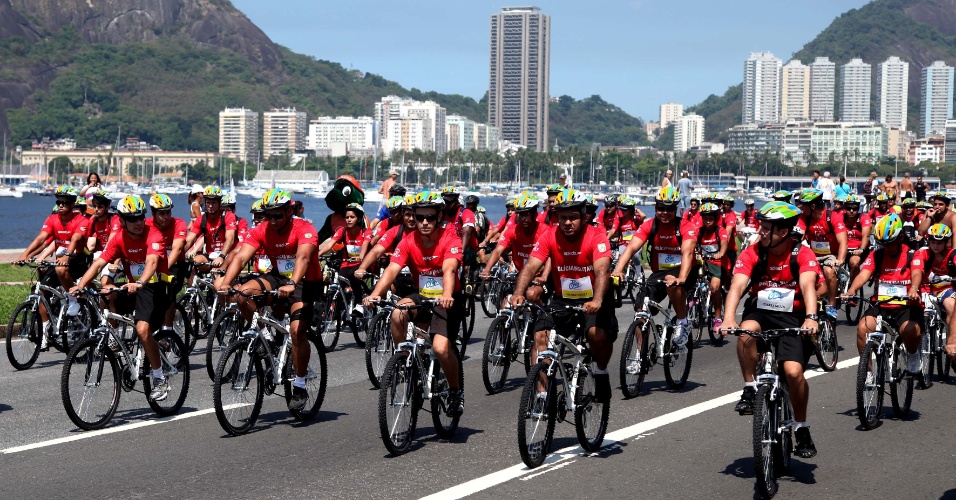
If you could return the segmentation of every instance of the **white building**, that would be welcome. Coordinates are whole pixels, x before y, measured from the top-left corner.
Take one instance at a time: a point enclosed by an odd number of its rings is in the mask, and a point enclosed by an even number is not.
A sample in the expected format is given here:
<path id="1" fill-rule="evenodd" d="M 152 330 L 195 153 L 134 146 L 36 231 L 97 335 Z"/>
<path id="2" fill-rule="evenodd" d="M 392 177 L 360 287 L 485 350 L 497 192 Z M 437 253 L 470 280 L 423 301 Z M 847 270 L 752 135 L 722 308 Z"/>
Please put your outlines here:
<path id="1" fill-rule="evenodd" d="M 397 141 L 389 135 L 394 128 L 390 125 L 391 121 L 403 121 L 409 118 L 421 119 L 422 123 L 423 136 L 420 142 L 416 141 L 417 147 L 424 151 L 434 151 L 441 157 L 446 151 L 447 143 L 445 125 L 445 109 L 433 101 L 420 102 L 410 99 L 387 96 L 375 105 L 375 118 L 379 128 L 380 142 L 384 151 L 386 144 L 393 144 L 408 142 L 400 137 Z M 398 130 L 406 130 L 399 126 Z"/>
<path id="2" fill-rule="evenodd" d="M 743 109 L 742 124 L 759 123 L 774 123 L 779 122 L 779 114 L 781 71 L 781 60 L 775 57 L 769 52 L 755 52 L 745 61 L 744 68 L 743 91 L 742 105 Z"/>
<path id="3" fill-rule="evenodd" d="M 879 112 L 879 122 L 887 127 L 905 130 L 907 126 L 909 64 L 898 57 L 893 56 L 878 65 L 877 78 L 877 92 L 880 105 Z"/>
<path id="4" fill-rule="evenodd" d="M 244 108 L 227 108 L 219 113 L 219 154 L 241 161 L 253 162 L 258 160 L 259 149 L 258 144 L 258 113 Z"/>
<path id="5" fill-rule="evenodd" d="M 920 125 L 919 134 L 922 139 L 932 134 L 940 134 L 944 133 L 946 121 L 953 118 L 954 68 L 947 65 L 942 61 L 934 61 L 931 66 L 922 68 L 921 83 L 921 94 Z"/>
<path id="6" fill-rule="evenodd" d="M 870 106 L 872 70 L 871 65 L 858 58 L 855 58 L 841 67 L 840 80 L 841 97 L 840 102 L 840 121 L 857 123 L 870 121 Z"/>
<path id="7" fill-rule="evenodd" d="M 405 117 L 387 121 L 387 138 L 383 140 L 381 145 L 382 153 L 387 156 L 392 154 L 395 151 L 411 151 L 415 149 L 424 150 L 426 124 L 424 119 L 413 117 Z"/>
<path id="8" fill-rule="evenodd" d="M 276 155 L 289 154 L 304 150 L 307 144 L 306 138 L 307 134 L 307 117 L 305 112 L 297 112 L 295 108 L 275 108 L 268 112 L 263 113 L 263 153 L 266 158 Z"/>
<path id="9" fill-rule="evenodd" d="M 341 117 L 319 117 L 310 121 L 308 137 L 308 149 L 316 151 L 316 156 L 329 156 L 334 151 L 346 151 L 346 154 L 363 156 L 374 152 L 376 132 L 376 122 L 370 117 Z"/>
<path id="10" fill-rule="evenodd" d="M 466 151 L 476 149 L 475 140 L 475 129 L 476 123 L 472 120 L 460 115 L 447 115 L 445 122 L 445 133 L 447 141 L 446 151 L 461 150 Z"/>
<path id="11" fill-rule="evenodd" d="M 674 151 L 679 152 L 685 152 L 693 147 L 701 145 L 704 141 L 705 125 L 705 121 L 704 117 L 692 113 L 681 117 L 675 125 L 674 142 Z"/>
<path id="12" fill-rule="evenodd" d="M 476 149 L 482 151 L 498 151 L 500 138 L 499 132 L 497 128 L 488 124 L 477 123 L 475 127 L 475 135 L 474 140 Z"/>
<path id="13" fill-rule="evenodd" d="M 810 112 L 809 119 L 815 121 L 833 121 L 835 117 L 834 108 L 835 104 L 835 64 L 826 57 L 818 57 L 809 65 L 810 71 Z"/>
<path id="14" fill-rule="evenodd" d="M 810 93 L 810 68 L 795 58 L 782 67 L 780 120 L 784 122 L 791 120 L 804 120 L 809 119 Z"/>
<path id="15" fill-rule="evenodd" d="M 676 103 L 670 102 L 660 105 L 659 120 L 659 128 L 664 129 L 671 124 L 676 123 L 683 115 L 683 105 Z"/>
<path id="16" fill-rule="evenodd" d="M 868 122 L 857 123 L 841 122 L 832 122 L 828 123 L 815 123 L 811 132 L 811 138 L 810 153 L 816 156 L 817 161 L 825 161 L 832 151 L 840 159 L 845 152 L 848 156 L 849 161 L 876 161 L 887 156 L 888 152 L 888 131 L 886 127 L 878 123 Z"/>

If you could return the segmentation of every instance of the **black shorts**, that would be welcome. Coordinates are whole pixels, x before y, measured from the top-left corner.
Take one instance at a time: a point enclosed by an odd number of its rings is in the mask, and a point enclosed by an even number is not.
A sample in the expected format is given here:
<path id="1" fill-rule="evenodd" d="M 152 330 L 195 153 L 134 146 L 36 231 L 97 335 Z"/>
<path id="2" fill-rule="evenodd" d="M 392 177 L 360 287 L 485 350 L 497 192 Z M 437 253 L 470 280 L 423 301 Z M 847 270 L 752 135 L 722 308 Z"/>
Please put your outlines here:
<path id="1" fill-rule="evenodd" d="M 446 328 L 447 332 L 446 337 L 450 342 L 454 342 L 458 337 L 462 321 L 465 316 L 465 297 L 463 293 L 459 291 L 452 295 L 453 301 L 453 305 L 451 309 L 447 311 L 446 324 Z M 414 317 L 413 321 L 417 324 L 430 324 L 433 314 L 436 314 L 433 308 L 428 308 L 415 311 Z M 418 293 L 413 293 L 404 298 L 412 300 L 415 305 L 421 305 L 423 301 L 423 297 Z M 433 332 L 433 335 L 441 335 L 443 334 Z"/>
<path id="2" fill-rule="evenodd" d="M 756 301 L 752 298 L 746 301 L 742 317 L 744 321 L 756 321 L 760 326 L 762 330 L 766 330 L 778 328 L 801 328 L 805 319 L 805 313 L 802 309 L 791 312 L 781 312 L 760 310 L 755 307 Z M 773 340 L 777 350 L 776 354 L 779 362 L 790 361 L 799 362 L 805 369 L 810 357 L 814 354 L 815 350 L 811 337 L 807 335 L 795 336 L 788 335 Z"/>
<path id="3" fill-rule="evenodd" d="M 919 326 L 921 331 L 925 330 L 924 323 L 924 313 L 923 309 L 913 306 L 905 306 L 898 308 L 890 308 L 880 307 L 883 319 L 898 330 L 903 323 L 907 321 L 914 321 Z M 877 313 L 874 307 L 870 307 L 863 315 L 876 318 Z"/>
<path id="4" fill-rule="evenodd" d="M 183 288 L 190 273 L 190 265 L 184 261 L 180 261 L 170 267 L 168 273 L 171 278 L 171 281 L 169 285 L 169 294 L 176 297 Z"/>
<path id="5" fill-rule="evenodd" d="M 117 311 L 121 314 L 128 314 L 132 312 L 133 318 L 135 322 L 143 321 L 148 323 L 151 331 L 155 331 L 163 325 L 166 313 L 172 301 L 172 297 L 168 291 L 168 283 L 149 283 L 141 287 L 139 291 L 134 294 L 121 293 L 117 295 L 116 304 Z"/>
<path id="6" fill-rule="evenodd" d="M 664 270 L 653 272 L 647 277 L 647 286 L 650 292 L 649 295 L 652 301 L 659 303 L 667 297 L 666 286 L 662 283 L 654 283 L 654 281 L 663 280 L 667 276 L 679 277 L 680 273 L 680 267 L 668 270 Z M 691 292 L 696 284 L 696 280 L 689 277 L 696 276 L 699 271 L 697 266 L 694 266 L 691 271 L 687 280 L 680 286 L 687 292 Z M 639 290 L 634 302 L 635 307 L 643 303 L 643 294 Z"/>
<path id="7" fill-rule="evenodd" d="M 584 332 L 594 327 L 604 330 L 610 342 L 614 342 L 617 337 L 619 327 L 615 312 L 613 293 L 610 289 L 606 293 L 600 309 L 596 315 L 584 315 Z M 571 338 L 576 332 L 575 328 L 576 324 L 575 315 L 580 314 L 570 311 L 561 311 L 552 315 L 542 314 L 538 315 L 534 327 L 535 331 L 549 330 L 555 328 L 557 333 L 567 338 Z M 569 300 L 556 297 L 550 301 L 552 306 L 560 306 L 565 305 L 580 306 L 587 300 Z"/>
<path id="8" fill-rule="evenodd" d="M 68 265 L 68 271 L 69 275 L 74 282 L 83 276 L 92 263 L 92 256 L 87 255 L 80 253 L 69 258 Z M 56 274 L 55 267 L 49 267 L 44 273 L 40 279 L 41 284 L 54 288 L 62 286 Z"/>
<path id="9" fill-rule="evenodd" d="M 270 301 L 263 301 L 264 297 L 260 297 L 256 299 L 257 306 L 269 305 L 278 305 L 280 301 L 284 304 L 290 306 L 301 302 L 304 306 L 298 311 L 299 318 L 292 318 L 293 320 L 311 318 L 314 310 L 314 303 L 322 298 L 322 281 L 304 281 L 304 280 L 296 285 L 294 292 L 284 299 L 280 299 L 277 297 L 269 297 Z M 284 285 L 287 279 L 276 273 L 268 273 L 253 277 L 250 281 L 257 281 L 261 289 L 265 289 L 262 283 L 268 283 L 271 290 L 275 290 Z"/>

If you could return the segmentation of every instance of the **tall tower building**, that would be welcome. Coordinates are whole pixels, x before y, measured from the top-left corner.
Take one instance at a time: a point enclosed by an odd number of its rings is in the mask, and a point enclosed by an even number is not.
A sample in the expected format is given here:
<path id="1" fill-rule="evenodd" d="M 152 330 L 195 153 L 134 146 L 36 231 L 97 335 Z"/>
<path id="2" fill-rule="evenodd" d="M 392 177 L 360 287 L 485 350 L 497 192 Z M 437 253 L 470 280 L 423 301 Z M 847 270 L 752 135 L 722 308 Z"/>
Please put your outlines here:
<path id="1" fill-rule="evenodd" d="M 691 148 L 700 145 L 704 141 L 705 125 L 705 120 L 702 116 L 693 113 L 682 116 L 676 123 L 674 137 L 674 152 L 685 152 Z"/>
<path id="2" fill-rule="evenodd" d="M 841 97 L 840 102 L 840 122 L 867 122 L 871 120 L 870 107 L 872 69 L 870 64 L 864 62 L 859 58 L 855 58 L 841 67 L 840 78 Z"/>
<path id="3" fill-rule="evenodd" d="M 267 158 L 272 156 L 295 152 L 306 149 L 307 143 L 307 117 L 305 112 L 297 112 L 295 108 L 277 108 L 263 114 L 263 155 Z"/>
<path id="4" fill-rule="evenodd" d="M 826 57 L 818 57 L 809 65 L 810 71 L 810 121 L 833 122 L 835 115 L 835 64 Z"/>
<path id="5" fill-rule="evenodd" d="M 944 133 L 947 119 L 953 119 L 954 68 L 946 65 L 943 61 L 935 61 L 930 66 L 922 68 L 921 83 L 921 101 L 919 137 L 924 138 L 933 133 L 939 134 Z"/>
<path id="6" fill-rule="evenodd" d="M 683 114 L 683 106 L 680 104 L 670 102 L 661 105 L 659 118 L 660 128 L 663 129 L 672 124 L 677 122 Z"/>
<path id="7" fill-rule="evenodd" d="M 810 68 L 795 58 L 782 68 L 780 121 L 797 120 L 805 120 L 809 119 L 810 101 Z"/>
<path id="8" fill-rule="evenodd" d="M 488 124 L 499 128 L 500 139 L 523 145 L 538 152 L 546 151 L 548 146 L 550 40 L 550 17 L 541 13 L 539 7 L 504 7 L 501 12 L 491 16 L 490 37 L 490 64 Z"/>
<path id="9" fill-rule="evenodd" d="M 909 69 L 909 64 L 898 57 L 893 56 L 878 65 L 877 78 L 877 89 L 880 106 L 879 111 L 879 122 L 887 127 L 905 130 L 907 126 L 908 87 Z"/>
<path id="10" fill-rule="evenodd" d="M 219 115 L 219 154 L 242 161 L 257 161 L 259 152 L 258 141 L 258 113 L 244 108 L 225 108 Z"/>
<path id="11" fill-rule="evenodd" d="M 744 70 L 742 107 L 743 105 L 742 124 L 760 123 L 779 123 L 780 86 L 782 61 L 769 52 L 755 52 L 745 61 Z"/>

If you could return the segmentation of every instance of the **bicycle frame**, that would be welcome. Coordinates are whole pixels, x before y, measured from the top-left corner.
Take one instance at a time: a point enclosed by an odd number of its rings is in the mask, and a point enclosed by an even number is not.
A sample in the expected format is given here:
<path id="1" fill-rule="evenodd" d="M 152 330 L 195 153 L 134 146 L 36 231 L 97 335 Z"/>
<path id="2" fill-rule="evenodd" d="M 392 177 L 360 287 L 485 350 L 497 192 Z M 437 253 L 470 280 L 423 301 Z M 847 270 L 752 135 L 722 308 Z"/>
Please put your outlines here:
<path id="1" fill-rule="evenodd" d="M 643 319 L 645 324 L 649 324 L 652 332 L 657 338 L 655 349 L 657 355 L 657 359 L 663 359 L 665 345 L 663 328 L 659 332 L 656 327 L 656 323 L 653 318 L 653 314 L 649 311 L 650 307 L 654 309 L 656 314 L 662 314 L 665 318 L 665 323 L 670 324 L 673 320 L 670 313 L 658 303 L 650 299 L 645 292 L 643 307 L 642 310 L 635 313 L 634 320 Z"/>
<path id="2" fill-rule="evenodd" d="M 548 349 L 538 353 L 537 363 L 546 359 L 550 361 L 546 374 L 549 379 L 556 369 L 565 386 L 565 394 L 570 396 L 565 398 L 565 409 L 570 414 L 574 414 L 576 407 L 574 395 L 577 393 L 580 368 L 584 361 L 584 346 L 582 342 L 575 343 L 557 333 L 556 329 L 552 328 L 549 332 Z M 574 362 L 570 365 L 573 369 L 573 373 L 569 381 L 565 363 L 560 361 L 568 351 L 573 353 Z M 583 338 L 586 334 L 585 332 L 581 332 Z M 580 324 L 578 324 L 576 330 L 580 329 Z"/>
<path id="3" fill-rule="evenodd" d="M 260 343 L 264 345 L 266 352 L 271 355 L 264 357 L 267 367 L 271 372 L 273 384 L 277 386 L 282 382 L 282 370 L 288 361 L 291 350 L 291 335 L 288 329 L 268 312 L 261 313 L 257 309 L 253 315 L 250 329 L 242 334 L 242 338 L 250 340 L 246 351 L 251 357 L 256 349 L 256 345 Z M 271 328 L 278 334 L 284 336 L 284 341 L 278 352 L 278 357 L 266 340 L 262 338 L 262 326 Z M 312 374 L 306 374 L 308 378 Z"/>
<path id="4" fill-rule="evenodd" d="M 396 347 L 396 351 L 400 350 L 407 353 L 405 362 L 407 367 L 411 367 L 413 363 L 417 364 L 418 371 L 423 374 L 421 377 L 422 384 L 421 388 L 423 400 L 430 400 L 432 397 L 431 386 L 434 376 L 434 367 L 437 359 L 429 341 L 430 333 L 416 326 L 412 320 L 409 320 L 406 331 L 406 341 L 401 343 Z M 418 354 L 420 348 L 426 351 L 429 358 L 427 373 L 423 363 L 422 356 Z"/>

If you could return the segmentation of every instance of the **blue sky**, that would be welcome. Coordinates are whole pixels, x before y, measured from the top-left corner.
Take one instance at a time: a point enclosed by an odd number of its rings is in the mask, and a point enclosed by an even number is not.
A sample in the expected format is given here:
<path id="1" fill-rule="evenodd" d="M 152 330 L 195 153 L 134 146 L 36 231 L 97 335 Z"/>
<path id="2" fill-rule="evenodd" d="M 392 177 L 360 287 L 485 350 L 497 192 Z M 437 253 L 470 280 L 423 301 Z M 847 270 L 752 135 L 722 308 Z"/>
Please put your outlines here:
<path id="1" fill-rule="evenodd" d="M 333 1 L 297 0 L 232 0 L 234 4 L 274 41 L 298 52 L 383 76 L 408 88 L 462 94 L 478 99 L 488 90 L 489 16 L 507 6 L 536 5 L 552 18 L 550 95 L 570 95 L 578 100 L 596 94 L 633 115 L 652 121 L 657 119 L 659 104 L 671 101 L 689 106 L 742 81 L 743 62 L 751 51 L 771 51 L 785 62 L 841 13 L 866 4 L 869 0 L 664 0 L 493 2 L 474 0 L 355 0 Z"/>

